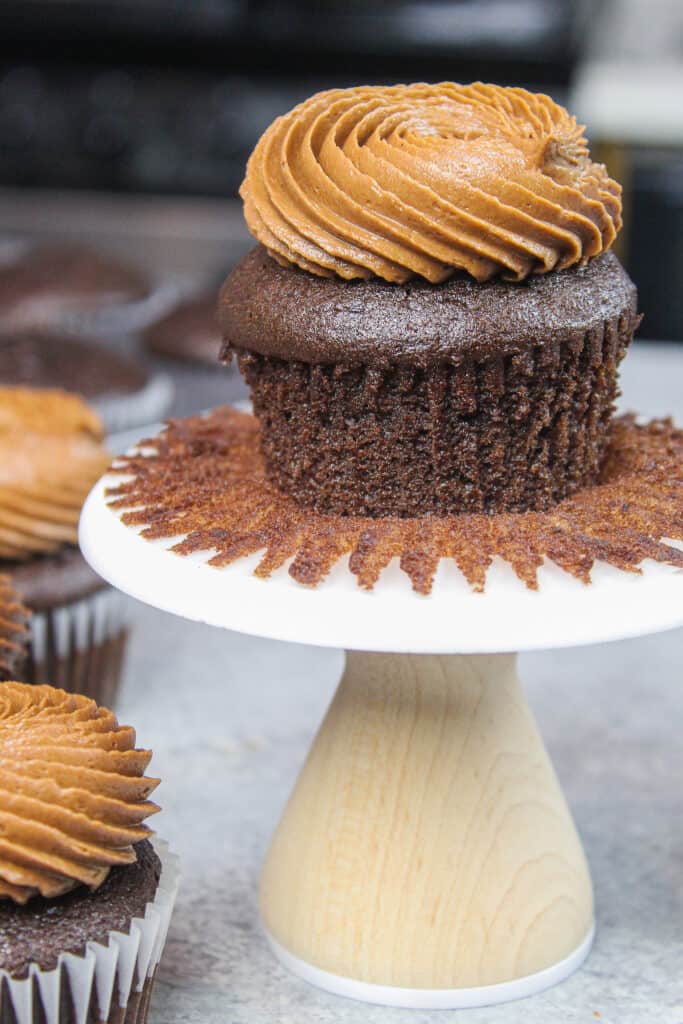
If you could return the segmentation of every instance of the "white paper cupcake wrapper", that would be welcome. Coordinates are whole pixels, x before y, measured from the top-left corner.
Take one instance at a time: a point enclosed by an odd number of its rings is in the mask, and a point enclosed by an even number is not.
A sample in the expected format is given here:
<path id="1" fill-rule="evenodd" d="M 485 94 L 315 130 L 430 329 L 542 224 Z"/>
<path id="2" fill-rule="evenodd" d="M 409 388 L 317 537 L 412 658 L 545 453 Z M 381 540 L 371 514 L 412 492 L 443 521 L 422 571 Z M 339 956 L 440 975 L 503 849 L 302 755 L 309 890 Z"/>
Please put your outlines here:
<path id="1" fill-rule="evenodd" d="M 112 588 L 106 587 L 86 598 L 45 611 L 34 611 L 31 621 L 31 682 L 46 682 L 74 692 L 84 693 L 105 704 L 112 697 L 117 683 L 124 640 L 116 647 L 118 640 L 130 625 L 131 604 L 125 596 Z"/>
<path id="2" fill-rule="evenodd" d="M 133 918 L 128 934 L 110 932 L 107 946 L 92 942 L 87 943 L 85 955 L 61 954 L 57 968 L 46 972 L 34 963 L 30 965 L 28 977 L 21 980 L 13 980 L 6 971 L 0 971 L 0 982 L 5 982 L 18 1024 L 32 1024 L 39 1019 L 48 1024 L 60 1024 L 61 987 L 66 974 L 75 1014 L 73 1024 L 85 1024 L 94 993 L 97 998 L 100 1019 L 106 1022 L 113 1008 L 125 1008 L 133 993 L 141 992 L 146 981 L 152 978 L 159 963 L 166 939 L 180 879 L 178 858 L 170 852 L 167 843 L 154 837 L 151 842 L 162 863 L 162 872 L 154 900 L 146 905 L 144 918 Z M 42 1003 L 44 1018 L 38 1016 L 36 1003 Z"/>
<path id="3" fill-rule="evenodd" d="M 113 433 L 148 424 L 163 419 L 174 398 L 175 389 L 171 377 L 162 373 L 155 373 L 140 391 L 127 395 L 120 395 L 92 400 L 91 403 L 102 419 L 106 432 Z"/>

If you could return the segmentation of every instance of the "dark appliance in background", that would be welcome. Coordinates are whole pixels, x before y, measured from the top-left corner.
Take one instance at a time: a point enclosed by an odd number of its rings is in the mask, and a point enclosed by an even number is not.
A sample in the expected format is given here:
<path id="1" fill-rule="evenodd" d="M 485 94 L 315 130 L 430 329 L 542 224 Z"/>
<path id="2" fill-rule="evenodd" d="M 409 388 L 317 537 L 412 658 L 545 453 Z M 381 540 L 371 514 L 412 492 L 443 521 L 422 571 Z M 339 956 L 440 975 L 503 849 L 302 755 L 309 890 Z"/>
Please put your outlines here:
<path id="1" fill-rule="evenodd" d="M 290 0 L 6 0 L 0 6 L 0 186 L 77 188 L 173 194 L 236 195 L 248 155 L 262 130 L 279 114 L 318 89 L 349 84 L 448 79 L 463 81 L 481 79 L 539 87 L 562 99 L 578 54 L 584 5 L 569 0 Z"/>
<path id="2" fill-rule="evenodd" d="M 176 223 L 175 264 L 185 261 L 180 235 L 196 224 L 191 267 L 216 280 L 248 244 L 237 203 L 229 212 L 229 230 L 221 223 L 221 265 L 216 267 L 217 226 L 201 260 L 201 246 L 214 212 L 205 204 L 203 221 L 180 204 L 181 197 L 236 197 L 249 153 L 262 131 L 276 116 L 319 89 L 355 84 L 478 79 L 539 89 L 566 103 L 569 84 L 603 3 L 586 0 L 2 0 L 0 10 L 0 231 L 39 233 L 40 211 L 32 208 L 32 189 L 39 189 L 48 232 L 66 226 L 72 235 L 88 224 L 87 235 L 125 250 L 132 220 L 136 222 L 135 246 L 141 253 L 171 251 L 165 238 L 145 245 L 145 223 L 161 223 L 160 197 L 167 197 L 162 216 Z M 646 318 L 641 333 L 646 337 L 683 338 L 683 311 L 680 298 L 666 287 L 683 264 L 683 195 L 679 160 L 669 154 L 661 161 L 634 154 L 624 258 L 639 287 Z M 101 227 L 91 193 L 118 198 Z M 64 194 L 90 194 L 72 215 Z"/>
<path id="3" fill-rule="evenodd" d="M 632 155 L 630 191 L 631 213 L 627 242 L 629 271 L 638 285 L 640 309 L 644 317 L 640 333 L 647 338 L 683 340 L 683 155 L 669 150 L 635 151 Z"/>

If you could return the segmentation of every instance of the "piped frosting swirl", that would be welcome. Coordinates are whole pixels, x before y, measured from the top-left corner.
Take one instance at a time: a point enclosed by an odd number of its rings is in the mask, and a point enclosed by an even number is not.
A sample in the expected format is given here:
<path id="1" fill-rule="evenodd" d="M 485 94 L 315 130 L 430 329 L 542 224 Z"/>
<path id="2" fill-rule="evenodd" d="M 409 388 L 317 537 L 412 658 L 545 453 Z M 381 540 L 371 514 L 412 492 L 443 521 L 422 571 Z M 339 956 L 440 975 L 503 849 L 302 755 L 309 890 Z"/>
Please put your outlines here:
<path id="1" fill-rule="evenodd" d="M 136 748 L 135 729 L 120 725 L 112 712 L 98 706 L 93 700 L 50 687 L 9 682 L 0 684 L 0 898 L 9 898 L 20 904 L 37 895 L 52 899 L 82 884 L 96 890 L 105 880 L 112 866 L 135 863 L 136 855 L 133 846 L 151 833 L 143 821 L 159 808 L 147 799 L 159 781 L 144 776 L 152 752 Z"/>
<path id="2" fill-rule="evenodd" d="M 248 228 L 277 261 L 323 276 L 337 275 L 346 279 L 378 277 L 396 284 L 417 276 L 438 284 L 460 269 L 481 282 L 498 275 L 512 280 L 582 264 L 610 247 L 621 225 L 621 187 L 609 177 L 604 165 L 592 163 L 582 125 L 546 95 L 480 83 L 469 85 L 444 83 L 339 89 L 318 93 L 275 121 L 264 133 L 251 156 L 241 191 Z"/>
<path id="3" fill-rule="evenodd" d="M 78 522 L 83 503 L 91 488 L 108 466 L 110 457 L 103 443 L 103 430 L 99 418 L 79 397 L 62 391 L 18 388 L 0 388 L 0 558 L 18 561 L 59 550 L 63 545 L 76 543 Z"/>

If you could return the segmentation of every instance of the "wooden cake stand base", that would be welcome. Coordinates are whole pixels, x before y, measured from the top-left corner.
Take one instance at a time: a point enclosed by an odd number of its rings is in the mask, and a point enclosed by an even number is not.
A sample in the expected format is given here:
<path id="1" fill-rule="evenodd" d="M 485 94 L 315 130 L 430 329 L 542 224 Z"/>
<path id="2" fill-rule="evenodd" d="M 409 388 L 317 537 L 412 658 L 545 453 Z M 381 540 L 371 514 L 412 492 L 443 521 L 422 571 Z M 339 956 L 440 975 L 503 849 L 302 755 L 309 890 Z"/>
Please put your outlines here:
<path id="1" fill-rule="evenodd" d="M 418 1007 L 465 1007 L 504 1001 L 539 991 L 571 973 L 588 953 L 593 931 L 593 897 L 588 867 L 572 818 L 517 678 L 514 655 L 443 656 L 348 653 L 345 673 L 275 834 L 261 881 L 261 913 L 274 948 L 285 965 L 311 982 L 338 993 L 385 1004 Z"/>

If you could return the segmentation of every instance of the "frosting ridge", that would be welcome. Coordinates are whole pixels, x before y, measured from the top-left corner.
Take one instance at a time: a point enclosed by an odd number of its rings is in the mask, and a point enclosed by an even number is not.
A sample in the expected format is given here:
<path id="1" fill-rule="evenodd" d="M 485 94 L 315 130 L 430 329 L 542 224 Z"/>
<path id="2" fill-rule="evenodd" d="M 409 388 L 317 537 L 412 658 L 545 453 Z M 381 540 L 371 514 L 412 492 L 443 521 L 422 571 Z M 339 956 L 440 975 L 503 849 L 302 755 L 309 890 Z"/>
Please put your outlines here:
<path id="1" fill-rule="evenodd" d="M 479 83 L 466 86 L 449 83 L 336 89 L 316 94 L 274 122 L 262 136 L 250 158 L 241 191 L 248 228 L 277 261 L 323 276 L 337 275 L 345 279 L 378 277 L 396 284 L 417 276 L 438 284 L 460 269 L 481 282 L 498 275 L 512 280 L 584 263 L 610 247 L 621 225 L 621 189 L 601 164 L 592 163 L 583 129 L 565 109 L 543 94 Z"/>
<path id="2" fill-rule="evenodd" d="M 159 781 L 144 776 L 152 752 L 135 748 L 135 729 L 119 724 L 114 714 L 88 698 L 51 687 L 10 682 L 0 684 L 0 898 L 10 898 L 21 905 L 37 894 L 52 899 L 82 884 L 96 890 L 105 880 L 112 866 L 134 863 L 136 856 L 133 845 L 151 834 L 143 820 L 160 809 L 147 799 Z"/>
<path id="3" fill-rule="evenodd" d="M 103 428 L 97 415 L 77 396 L 59 390 L 15 388 L 0 388 L 0 557 L 16 561 L 24 560 L 34 555 L 54 552 L 64 545 L 77 543 L 77 527 L 83 502 L 92 487 L 108 466 L 110 457 L 103 443 Z"/>

